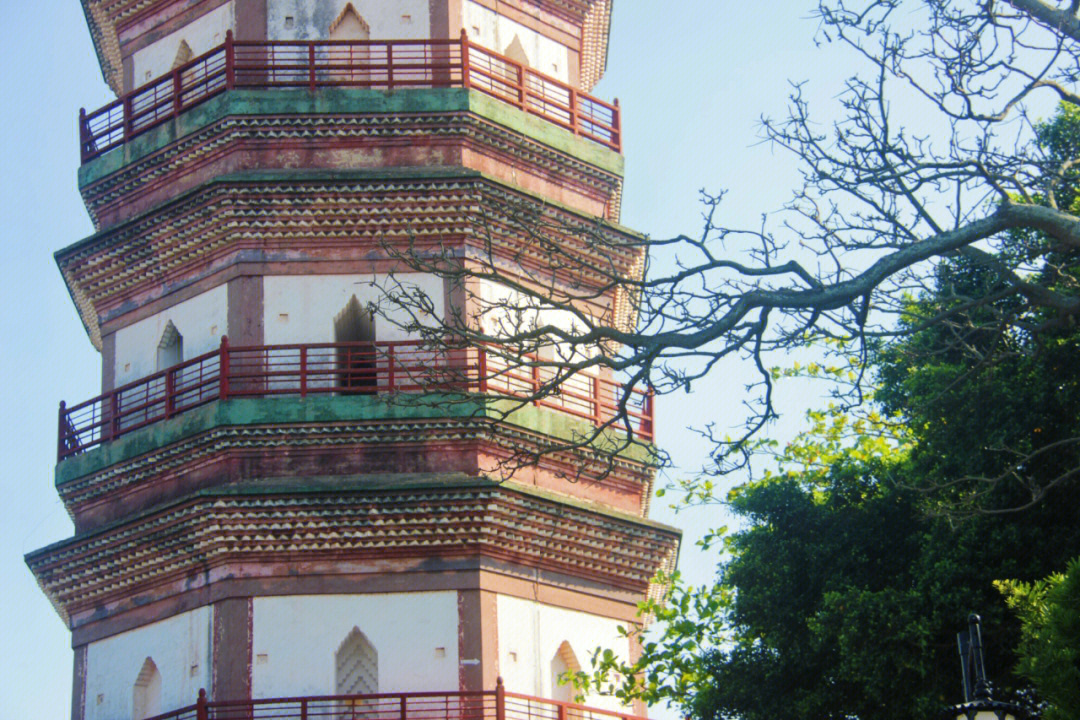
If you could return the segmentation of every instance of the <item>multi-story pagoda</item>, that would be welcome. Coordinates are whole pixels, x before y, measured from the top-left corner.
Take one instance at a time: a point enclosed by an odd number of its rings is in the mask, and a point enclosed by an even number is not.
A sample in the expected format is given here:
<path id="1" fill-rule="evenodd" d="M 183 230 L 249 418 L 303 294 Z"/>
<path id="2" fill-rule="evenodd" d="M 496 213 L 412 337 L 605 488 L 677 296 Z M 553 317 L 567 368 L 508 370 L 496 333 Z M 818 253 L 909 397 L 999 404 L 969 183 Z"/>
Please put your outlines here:
<path id="1" fill-rule="evenodd" d="M 493 420 L 474 403 L 409 402 L 432 394 L 432 369 L 454 371 L 454 393 L 484 391 L 488 365 L 483 347 L 441 354 L 417 343 L 392 317 L 369 312 L 389 272 L 428 292 L 436 315 L 459 312 L 462 299 L 443 279 L 407 270 L 392 251 L 395 243 L 469 254 L 508 205 L 527 206 L 559 223 L 601 219 L 597 231 L 617 239 L 622 171 L 618 107 L 587 94 L 604 70 L 611 0 L 82 0 L 101 67 L 119 100 L 81 116 L 80 189 L 97 231 L 55 256 L 103 367 L 100 396 L 60 408 L 56 487 L 75 523 L 74 537 L 29 554 L 26 561 L 70 630 L 75 651 L 72 720 L 178 717 L 561 717 L 579 713 L 556 678 L 601 644 L 630 658 L 636 650 L 615 628 L 631 623 L 656 571 L 673 566 L 679 533 L 646 519 L 653 475 L 630 451 L 595 478 L 574 468 L 574 454 L 546 454 L 508 480 L 487 471 L 516 450 L 610 420 L 623 389 L 603 372 L 575 377 L 573 388 Z M 618 431 L 652 439 L 652 409 L 646 394 Z M 597 311 L 626 324 L 629 302 L 613 294 L 596 299 Z M 641 272 L 642 257 L 632 252 L 603 260 L 630 275 Z M 507 237 L 508 272 L 535 272 Z M 502 369 L 502 392 L 517 388 L 513 367 Z M 642 711 L 589 699 L 619 715 Z"/>

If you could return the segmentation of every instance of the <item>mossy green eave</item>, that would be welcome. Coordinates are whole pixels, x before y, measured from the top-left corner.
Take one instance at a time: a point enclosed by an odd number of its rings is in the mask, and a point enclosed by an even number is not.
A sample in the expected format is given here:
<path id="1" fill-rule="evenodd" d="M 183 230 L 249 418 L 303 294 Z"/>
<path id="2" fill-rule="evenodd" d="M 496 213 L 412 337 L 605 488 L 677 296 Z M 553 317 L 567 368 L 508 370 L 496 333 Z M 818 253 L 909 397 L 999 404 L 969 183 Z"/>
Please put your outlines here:
<path id="1" fill-rule="evenodd" d="M 82 188 L 122 169 L 129 164 L 160 150 L 170 144 L 229 116 L 286 115 L 402 115 L 470 112 L 607 172 L 622 176 L 624 167 L 623 156 L 614 150 L 578 136 L 566 129 L 478 91 L 459 88 L 412 88 L 389 91 L 354 88 L 320 88 L 314 91 L 303 88 L 267 88 L 263 89 L 235 89 L 220 94 L 183 112 L 179 115 L 84 163 L 78 170 L 78 185 Z"/>
<path id="2" fill-rule="evenodd" d="M 509 416 L 498 408 L 498 403 L 467 395 L 428 393 L 389 396 L 375 395 L 314 395 L 306 397 L 233 398 L 214 402 L 142 428 L 83 453 L 60 461 L 56 466 L 55 482 L 58 487 L 101 470 L 219 428 L 266 425 L 301 425 L 366 421 L 467 420 L 472 419 L 498 422 L 508 428 L 551 437 L 558 441 L 572 442 L 592 433 L 592 423 L 555 410 L 528 406 L 514 410 Z M 609 443 L 619 457 L 630 462 L 646 464 L 654 453 L 651 445 L 639 442 L 628 445 L 619 442 L 625 435 L 612 429 L 595 441 L 597 445 Z"/>

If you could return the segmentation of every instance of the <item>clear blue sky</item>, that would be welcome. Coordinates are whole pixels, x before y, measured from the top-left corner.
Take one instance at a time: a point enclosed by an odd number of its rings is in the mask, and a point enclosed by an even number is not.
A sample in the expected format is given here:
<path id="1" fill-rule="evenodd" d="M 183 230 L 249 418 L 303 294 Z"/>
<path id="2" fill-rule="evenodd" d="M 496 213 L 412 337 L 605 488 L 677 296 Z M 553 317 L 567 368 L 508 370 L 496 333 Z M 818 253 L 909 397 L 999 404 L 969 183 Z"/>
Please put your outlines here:
<path id="1" fill-rule="evenodd" d="M 5 3 L 10 32 L 2 48 L 3 160 L 0 226 L 3 230 L 0 294 L 0 366 L 0 475 L 6 501 L 0 507 L 0 645 L 0 675 L 7 683 L 0 697 L 0 717 L 66 718 L 70 708 L 71 656 L 68 632 L 23 564 L 22 554 L 69 536 L 73 528 L 52 486 L 58 401 L 78 402 L 99 392 L 100 359 L 87 338 L 51 254 L 93 232 L 75 185 L 78 162 L 76 122 L 79 107 L 96 108 L 112 98 L 100 72 L 78 0 L 39 0 Z M 594 94 L 621 100 L 627 170 L 622 219 L 625 225 L 659 237 L 699 229 L 698 189 L 730 189 L 728 223 L 756 225 L 761 212 L 780 206 L 796 179 L 791 159 L 757 143 L 758 116 L 782 114 L 789 80 L 814 79 L 808 92 L 825 115 L 844 78 L 846 58 L 834 48 L 815 49 L 809 2 L 769 0 L 753 4 L 728 0 L 616 0 L 607 73 Z M 702 449 L 685 424 L 730 423 L 739 417 L 745 372 L 733 365 L 695 388 L 693 395 L 662 399 L 659 408 L 659 439 L 686 468 L 698 465 Z M 705 582 L 715 569 L 715 557 L 700 555 L 693 543 L 705 528 L 725 522 L 717 508 L 673 514 L 657 501 L 653 517 L 685 528 L 682 565 L 692 580 Z M 788 394 L 784 433 L 797 424 L 804 399 Z"/>

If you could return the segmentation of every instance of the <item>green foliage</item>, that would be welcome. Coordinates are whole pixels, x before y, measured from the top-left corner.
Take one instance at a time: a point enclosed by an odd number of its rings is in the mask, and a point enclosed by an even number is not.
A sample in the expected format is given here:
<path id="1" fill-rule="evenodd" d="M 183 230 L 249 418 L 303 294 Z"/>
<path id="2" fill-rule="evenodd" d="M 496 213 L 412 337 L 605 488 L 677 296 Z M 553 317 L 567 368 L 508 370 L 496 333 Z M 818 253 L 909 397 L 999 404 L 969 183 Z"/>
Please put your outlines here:
<path id="1" fill-rule="evenodd" d="M 1019 660 L 1016 671 L 1035 685 L 1047 703 L 1044 720 L 1073 720 L 1080 716 L 1080 556 L 1070 562 L 1066 571 L 1030 583 L 1014 580 L 999 581 L 996 585 L 1006 597 L 1007 603 L 1020 620 L 1022 636 L 1018 649 Z"/>
<path id="2" fill-rule="evenodd" d="M 758 720 L 786 717 L 892 720 L 929 716 L 962 699 L 955 635 L 971 611 L 982 614 L 987 667 L 999 699 L 1022 701 L 1037 716 L 1040 695 L 1050 703 L 1047 720 L 1080 717 L 1080 560 L 1063 575 L 1053 575 L 1080 553 L 1080 484 L 1073 476 L 1080 464 L 1080 333 L 1074 326 L 1046 324 L 1043 314 L 1002 291 L 1000 274 L 981 262 L 960 255 L 937 267 L 934 287 L 922 296 L 908 298 L 903 339 L 873 347 L 866 368 L 853 356 L 846 366 L 799 365 L 771 371 L 773 381 L 795 377 L 853 384 L 867 371 L 878 381 L 871 402 L 855 409 L 838 403 L 808 413 L 808 429 L 788 445 L 760 439 L 754 450 L 772 455 L 777 469 L 728 493 L 726 501 L 742 522 L 738 531 L 707 537 L 704 547 L 718 542 L 723 553 L 716 585 L 692 589 L 673 582 L 665 604 L 649 603 L 643 609 L 663 623 L 660 637 L 645 644 L 641 659 L 630 665 L 605 652 L 595 657 L 594 672 L 577 677 L 578 687 L 613 692 L 624 699 L 672 702 L 692 718 Z M 1076 258 L 1036 248 L 1047 241 L 1038 234 L 1013 232 L 1003 239 L 996 258 L 1050 288 L 1075 276 Z M 1080 110 L 1066 105 L 1053 120 L 1037 127 L 1040 145 L 1049 159 L 1080 156 Z M 1055 195 L 1080 210 L 1080 174 L 1068 168 L 1061 177 Z M 714 501 L 718 488 L 690 480 L 680 487 L 687 502 Z"/>

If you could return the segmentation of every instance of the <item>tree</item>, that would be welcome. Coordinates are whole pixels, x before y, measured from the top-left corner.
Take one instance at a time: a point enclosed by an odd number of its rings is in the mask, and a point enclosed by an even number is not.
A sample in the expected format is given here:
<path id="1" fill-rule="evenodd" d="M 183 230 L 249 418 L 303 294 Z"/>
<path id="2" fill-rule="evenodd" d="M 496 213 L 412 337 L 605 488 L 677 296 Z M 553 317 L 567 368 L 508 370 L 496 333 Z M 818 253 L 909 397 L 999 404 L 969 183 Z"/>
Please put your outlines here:
<path id="1" fill-rule="evenodd" d="M 995 583 L 1007 598 L 1008 606 L 1014 610 L 1022 623 L 1017 672 L 1035 684 L 1047 702 L 1045 720 L 1067 720 L 1080 716 L 1080 557 L 1072 559 L 1064 573 L 1056 573 L 1044 579 L 1031 583 L 1010 580 Z"/>
<path id="2" fill-rule="evenodd" d="M 386 287 L 389 301 L 412 311 L 411 329 L 433 342 L 496 346 L 509 363 L 541 368 L 546 374 L 527 400 L 550 395 L 574 372 L 605 370 L 664 394 L 687 389 L 727 359 L 743 359 L 758 370 L 743 419 L 730 434 L 704 429 L 713 449 L 702 470 L 707 477 L 760 468 L 761 433 L 775 416 L 773 366 L 781 354 L 832 339 L 828 352 L 865 358 L 875 345 L 929 326 L 961 327 L 1002 339 L 1024 334 L 1035 348 L 1041 336 L 1071 325 L 1080 311 L 1077 267 L 1064 259 L 1080 248 L 1080 220 L 1075 211 L 1077 146 L 1066 132 L 1056 139 L 1040 132 L 1030 107 L 1051 98 L 1075 104 L 1080 60 L 1080 18 L 1078 4 L 1041 0 L 820 0 L 818 39 L 845 45 L 862 65 L 841 92 L 842 116 L 825 125 L 816 124 L 799 85 L 794 87 L 787 118 L 763 121 L 764 136 L 800 164 L 803 179 L 787 207 L 757 229 L 725 226 L 721 194 L 706 196 L 702 232 L 668 239 L 638 238 L 610 232 L 604 224 L 563 218 L 511 204 L 495 213 L 478 210 L 477 224 L 488 228 L 487 245 L 464 258 L 455 252 L 412 248 L 396 254 L 410 268 L 447 277 L 470 310 L 441 322 L 430 322 L 431 303 L 402 283 Z M 931 315 L 913 315 L 910 300 L 934 286 L 937 265 L 957 257 L 986 277 L 994 292 L 972 297 L 958 285 Z M 1045 443 L 1027 441 L 1001 448 L 998 467 L 979 469 L 985 480 L 1050 452 Z M 624 402 L 621 418 L 570 443 L 580 451 L 628 419 Z M 609 300 L 618 295 L 631 305 L 630 321 L 616 322 Z M 638 274 L 615 260 L 647 251 L 650 257 Z M 838 389 L 840 402 L 861 401 L 862 377 L 850 387 Z M 964 338 L 940 334 L 956 353 L 968 352 Z M 987 341 L 990 359 L 999 356 L 1000 345 Z M 494 294 L 479 291 L 482 283 L 503 289 Z M 551 269 L 541 274 L 526 270 L 536 264 Z M 507 252 L 509 235 L 520 240 Z"/>
<path id="3" fill-rule="evenodd" d="M 928 716 L 959 698 L 959 674 L 954 635 L 970 611 L 978 610 L 986 619 L 987 661 L 1000 698 L 1012 697 L 1037 710 L 1039 695 L 1068 708 L 1076 657 L 1072 637 L 1080 611 L 1066 589 L 1050 591 L 1039 579 L 1062 568 L 1080 549 L 1080 530 L 1076 522 L 1080 485 L 1056 480 L 1076 458 L 1052 456 L 1030 464 L 1023 475 L 1054 498 L 1053 502 L 1029 504 L 1023 513 L 1008 512 L 1031 494 L 1021 484 L 990 482 L 979 492 L 979 513 L 926 513 L 928 496 L 953 507 L 955 485 L 937 483 L 928 495 L 926 477 L 950 477 L 989 464 L 987 446 L 1039 426 L 1048 434 L 1073 432 L 1080 364 L 1072 361 L 1080 331 L 1057 331 L 1054 344 L 1036 353 L 1024 350 L 1025 335 L 1003 339 L 992 333 L 966 334 L 963 351 L 941 338 L 960 328 L 980 327 L 976 320 L 923 325 L 901 340 L 872 349 L 866 373 L 877 383 L 867 416 L 859 419 L 840 407 L 810 412 L 810 430 L 778 451 L 778 470 L 734 489 L 728 503 L 745 527 L 725 536 L 718 580 L 713 588 L 673 588 L 670 609 L 645 608 L 670 624 L 632 666 L 599 655 L 595 673 L 578 679 L 629 698 L 677 702 L 686 713 L 703 720 L 799 717 L 882 719 Z M 933 294 L 909 302 L 911 317 L 938 315 L 960 288 L 972 299 L 995 292 L 993 277 L 960 257 L 940 265 Z M 1011 348 L 987 367 L 983 342 L 1009 342 Z M 1020 618 L 1010 616 L 995 586 L 1007 589 Z M 1007 675 L 1019 660 L 1020 676 Z"/>

